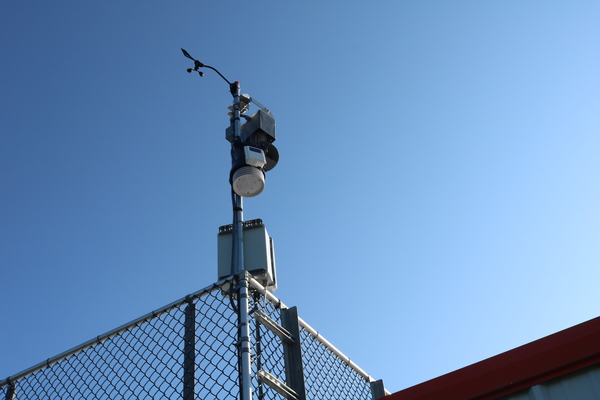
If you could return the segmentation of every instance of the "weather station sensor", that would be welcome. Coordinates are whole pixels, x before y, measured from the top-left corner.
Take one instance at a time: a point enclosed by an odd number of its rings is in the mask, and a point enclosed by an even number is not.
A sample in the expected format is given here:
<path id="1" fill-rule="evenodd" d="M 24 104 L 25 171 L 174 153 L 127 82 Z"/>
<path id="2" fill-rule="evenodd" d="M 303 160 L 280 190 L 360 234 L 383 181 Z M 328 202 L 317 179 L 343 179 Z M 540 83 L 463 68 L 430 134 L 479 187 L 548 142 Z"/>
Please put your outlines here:
<path id="1" fill-rule="evenodd" d="M 259 195 L 264 190 L 265 184 L 265 179 L 264 174 L 260 169 L 250 166 L 244 166 L 234 172 L 232 179 L 232 187 L 235 193 L 243 197 L 253 197 Z"/>
<path id="2" fill-rule="evenodd" d="M 256 147 L 248 146 L 244 147 L 245 158 L 246 164 L 259 168 L 262 168 L 266 163 L 266 158 L 264 153 L 262 149 Z"/>
<path id="3" fill-rule="evenodd" d="M 242 197 L 254 197 L 261 193 L 265 186 L 265 171 L 269 171 L 277 164 L 279 157 L 278 151 L 272 143 L 275 139 L 275 121 L 270 111 L 261 109 L 251 117 L 245 117 L 247 122 L 237 128 L 240 133 L 236 135 L 236 125 L 232 124 L 226 130 L 226 139 L 232 143 L 232 157 L 231 184 L 235 193 Z M 253 102 L 251 97 L 245 95 L 245 104 L 238 112 L 248 111 L 247 103 Z"/>

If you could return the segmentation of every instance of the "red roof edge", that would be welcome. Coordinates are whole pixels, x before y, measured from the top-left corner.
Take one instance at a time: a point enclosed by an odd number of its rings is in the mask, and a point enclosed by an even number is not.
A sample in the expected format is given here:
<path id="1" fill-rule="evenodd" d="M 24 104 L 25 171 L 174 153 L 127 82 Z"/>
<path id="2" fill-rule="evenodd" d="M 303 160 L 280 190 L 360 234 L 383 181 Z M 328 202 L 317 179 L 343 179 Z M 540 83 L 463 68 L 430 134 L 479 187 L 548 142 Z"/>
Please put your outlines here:
<path id="1" fill-rule="evenodd" d="M 398 392 L 386 397 L 385 400 L 490 400 L 507 395 L 600 362 L 600 316 L 588 321 L 463 368 Z"/>

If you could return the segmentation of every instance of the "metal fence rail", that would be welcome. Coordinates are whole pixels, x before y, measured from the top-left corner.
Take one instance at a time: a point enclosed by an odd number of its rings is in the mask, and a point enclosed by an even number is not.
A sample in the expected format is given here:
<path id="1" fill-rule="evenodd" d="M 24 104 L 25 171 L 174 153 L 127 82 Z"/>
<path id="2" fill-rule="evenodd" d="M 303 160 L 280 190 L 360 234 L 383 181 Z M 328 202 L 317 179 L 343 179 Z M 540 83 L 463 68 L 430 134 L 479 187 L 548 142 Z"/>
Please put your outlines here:
<path id="1" fill-rule="evenodd" d="M 231 280 L 226 280 L 201 290 L 13 376 L 0 381 L 0 400 L 43 399 L 107 399 L 195 399 L 218 400 L 235 399 L 239 398 L 238 351 L 238 322 L 237 305 L 230 289 L 236 284 Z M 371 388 L 372 379 L 298 317 L 301 353 L 301 368 L 305 383 L 307 399 L 372 399 Z M 283 399 L 281 392 L 265 383 L 266 375 L 282 382 L 288 382 L 290 372 L 281 338 L 265 325 L 268 320 L 280 325 L 286 306 L 250 277 L 251 352 L 252 358 L 252 392 L 255 399 Z"/>

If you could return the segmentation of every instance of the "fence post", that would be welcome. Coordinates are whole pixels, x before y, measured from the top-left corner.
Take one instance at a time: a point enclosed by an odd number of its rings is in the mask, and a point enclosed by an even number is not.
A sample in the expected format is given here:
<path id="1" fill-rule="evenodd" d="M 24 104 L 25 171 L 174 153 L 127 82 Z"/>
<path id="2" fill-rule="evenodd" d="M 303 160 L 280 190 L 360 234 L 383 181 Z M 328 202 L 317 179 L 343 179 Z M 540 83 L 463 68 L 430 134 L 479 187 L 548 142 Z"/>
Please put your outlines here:
<path id="1" fill-rule="evenodd" d="M 379 381 L 371 382 L 370 386 L 371 386 L 372 399 L 375 400 L 382 398 L 386 396 L 385 391 L 383 380 L 377 380 Z"/>
<path id="2" fill-rule="evenodd" d="M 8 386 L 7 392 L 5 398 L 7 400 L 15 400 L 16 398 L 16 389 L 14 383 L 10 382 Z"/>
<path id="3" fill-rule="evenodd" d="M 281 325 L 291 334 L 294 339 L 294 345 L 284 343 L 284 354 L 285 366 L 286 384 L 298 394 L 298 400 L 306 400 L 302 354 L 300 333 L 297 307 L 290 308 L 281 310 Z"/>
<path id="4" fill-rule="evenodd" d="M 196 323 L 196 310 L 194 301 L 189 300 L 185 310 L 185 318 L 184 349 L 184 361 L 183 365 L 184 369 L 183 384 L 183 400 L 194 400 L 195 392 L 195 365 L 196 337 L 195 327 Z"/>
<path id="5" fill-rule="evenodd" d="M 262 339 L 260 326 L 260 322 L 255 316 L 254 334 L 255 332 L 255 355 L 256 371 L 261 371 L 263 367 L 262 364 Z M 253 308 L 252 312 L 256 317 L 256 312 L 260 311 L 259 310 L 259 306 L 261 298 L 261 293 L 258 291 L 253 291 Z M 257 398 L 260 400 L 264 399 L 264 390 L 263 383 L 259 378 L 258 383 L 258 391 Z"/>
<path id="6" fill-rule="evenodd" d="M 252 400 L 251 351 L 249 317 L 249 284 L 248 280 L 250 275 L 247 271 L 237 273 L 238 279 L 237 295 L 238 299 L 238 349 L 239 363 L 240 385 L 240 400 Z"/>

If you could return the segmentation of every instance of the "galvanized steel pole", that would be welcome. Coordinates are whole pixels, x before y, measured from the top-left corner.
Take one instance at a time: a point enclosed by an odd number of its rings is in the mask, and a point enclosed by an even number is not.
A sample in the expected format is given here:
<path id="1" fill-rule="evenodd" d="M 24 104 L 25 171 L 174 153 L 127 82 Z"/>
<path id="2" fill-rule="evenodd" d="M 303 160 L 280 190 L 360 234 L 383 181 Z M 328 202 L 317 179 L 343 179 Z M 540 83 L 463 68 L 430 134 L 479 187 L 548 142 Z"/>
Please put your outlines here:
<path id="1" fill-rule="evenodd" d="M 248 284 L 249 274 L 245 271 L 238 274 L 239 281 L 237 293 L 238 299 L 238 338 L 239 358 L 240 388 L 240 400 L 252 400 L 251 364 L 251 351 L 249 319 L 248 305 L 249 289 L 249 282 Z"/>
<path id="2" fill-rule="evenodd" d="M 237 274 L 244 271 L 243 242 L 243 198 L 235 192 L 232 185 L 233 218 L 232 245 L 233 243 L 232 254 L 232 274 Z M 236 80 L 231 86 L 231 93 L 234 97 L 233 102 L 233 113 L 232 122 L 234 134 L 234 138 L 232 142 L 232 165 L 234 161 L 234 156 L 235 146 L 241 142 L 241 131 L 240 92 L 240 84 Z"/>
<path id="3" fill-rule="evenodd" d="M 247 274 L 244 268 L 243 225 L 243 201 L 241 196 L 234 192 L 232 187 L 233 214 L 232 251 L 232 271 L 238 278 L 237 294 L 238 302 L 238 345 L 240 384 L 240 400 L 252 400 L 251 372 L 251 354 L 250 339 L 249 316 L 249 287 Z M 234 97 L 233 104 L 233 116 L 232 121 L 234 133 L 234 139 L 232 143 L 232 164 L 233 162 L 234 146 L 239 145 L 241 140 L 240 103 L 240 84 L 236 81 L 231 86 L 231 92 Z"/>

